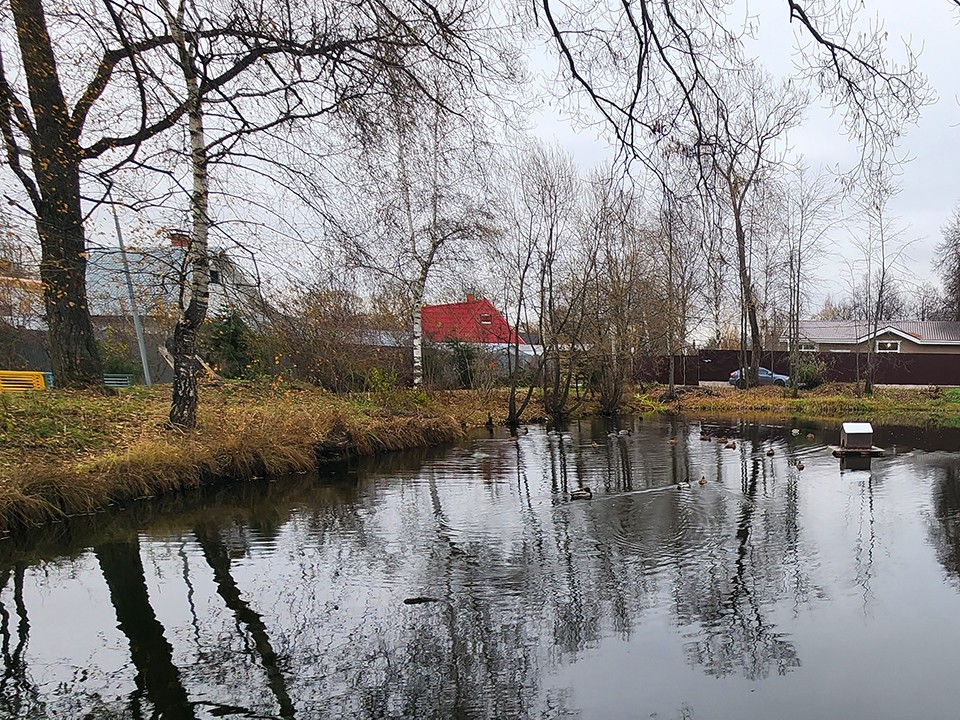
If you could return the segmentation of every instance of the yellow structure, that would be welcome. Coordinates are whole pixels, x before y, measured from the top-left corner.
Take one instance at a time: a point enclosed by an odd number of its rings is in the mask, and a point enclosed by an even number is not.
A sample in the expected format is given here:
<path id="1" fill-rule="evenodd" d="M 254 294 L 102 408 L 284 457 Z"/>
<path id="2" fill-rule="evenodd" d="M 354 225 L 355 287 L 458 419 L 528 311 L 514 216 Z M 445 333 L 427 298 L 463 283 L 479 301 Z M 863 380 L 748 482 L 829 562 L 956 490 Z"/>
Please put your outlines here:
<path id="1" fill-rule="evenodd" d="M 46 387 L 44 374 L 41 372 L 25 371 L 12 371 L 0 370 L 0 393 L 11 392 L 20 392 L 30 390 L 42 390 Z"/>

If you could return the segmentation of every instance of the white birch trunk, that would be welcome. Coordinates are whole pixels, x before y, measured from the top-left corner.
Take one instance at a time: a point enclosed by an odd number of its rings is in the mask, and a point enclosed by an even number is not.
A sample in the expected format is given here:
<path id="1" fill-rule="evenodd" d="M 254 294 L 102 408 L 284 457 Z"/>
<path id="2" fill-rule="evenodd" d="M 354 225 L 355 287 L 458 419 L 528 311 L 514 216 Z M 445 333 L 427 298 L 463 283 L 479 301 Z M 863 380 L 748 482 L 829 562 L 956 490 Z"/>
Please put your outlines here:
<path id="1" fill-rule="evenodd" d="M 208 167 L 209 161 L 205 138 L 200 88 L 182 25 L 184 10 L 183 3 L 179 6 L 176 16 L 172 14 L 166 0 L 161 1 L 178 53 L 178 59 L 186 86 L 192 173 L 191 206 L 192 228 L 182 281 L 185 287 L 189 282 L 189 299 L 181 289 L 181 306 L 177 324 L 174 331 L 174 379 L 169 422 L 175 427 L 186 429 L 195 427 L 198 401 L 198 363 L 196 357 L 196 335 L 206 316 L 209 299 L 209 256 L 208 251 L 209 217 L 208 213 L 209 195 Z"/>
<path id="2" fill-rule="evenodd" d="M 422 303 L 418 303 L 413 310 L 413 387 L 421 387 L 423 380 L 422 357 Z"/>

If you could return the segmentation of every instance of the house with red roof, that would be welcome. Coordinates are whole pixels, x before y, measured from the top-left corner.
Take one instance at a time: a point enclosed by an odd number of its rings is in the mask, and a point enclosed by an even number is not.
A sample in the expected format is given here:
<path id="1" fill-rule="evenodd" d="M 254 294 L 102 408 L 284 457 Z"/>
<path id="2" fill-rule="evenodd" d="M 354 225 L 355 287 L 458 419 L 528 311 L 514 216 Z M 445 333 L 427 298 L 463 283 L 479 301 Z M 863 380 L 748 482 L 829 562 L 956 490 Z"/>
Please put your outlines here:
<path id="1" fill-rule="evenodd" d="M 465 302 L 452 303 L 437 305 L 423 305 L 422 310 L 422 332 L 424 337 L 433 342 L 441 342 L 455 340 L 468 343 L 483 344 L 512 344 L 518 339 L 518 335 L 498 310 L 486 299 L 468 295 Z M 521 337 L 518 342 L 522 346 L 526 344 Z"/>

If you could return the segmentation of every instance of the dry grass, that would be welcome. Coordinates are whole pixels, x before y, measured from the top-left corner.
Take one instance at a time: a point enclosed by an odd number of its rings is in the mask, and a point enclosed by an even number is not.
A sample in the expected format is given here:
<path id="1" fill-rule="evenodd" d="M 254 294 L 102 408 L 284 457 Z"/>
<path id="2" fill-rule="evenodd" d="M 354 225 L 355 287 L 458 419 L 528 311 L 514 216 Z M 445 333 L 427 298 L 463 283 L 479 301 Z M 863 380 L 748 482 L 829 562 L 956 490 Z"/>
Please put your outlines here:
<path id="1" fill-rule="evenodd" d="M 406 391 L 394 391 L 390 396 L 342 398 L 309 387 L 278 387 L 241 383 L 223 383 L 202 389 L 198 429 L 185 434 L 165 428 L 169 388 L 137 389 L 106 398 L 77 392 L 58 391 L 0 396 L 0 531 L 96 511 L 111 503 L 190 489 L 206 483 L 307 470 L 326 460 L 432 445 L 461 438 L 464 427 L 487 415 L 475 396 L 454 401 L 449 397 L 432 398 Z"/>
<path id="2" fill-rule="evenodd" d="M 676 400 L 669 402 L 661 391 L 651 392 L 652 402 L 661 402 L 669 411 L 683 413 L 714 413 L 718 414 L 757 413 L 786 416 L 804 416 L 831 419 L 848 419 L 852 417 L 870 417 L 878 419 L 896 417 L 915 422 L 936 422 L 951 424 L 960 419 L 960 396 L 954 389 L 926 388 L 879 388 L 871 395 L 865 395 L 853 385 L 833 383 L 808 391 L 802 391 L 799 398 L 792 398 L 789 392 L 777 387 L 754 388 L 746 391 L 733 388 L 699 388 L 680 393 Z"/>
<path id="3" fill-rule="evenodd" d="M 507 395 L 505 390 L 425 393 L 403 390 L 347 397 L 333 395 L 308 386 L 223 382 L 202 388 L 198 429 L 185 434 L 166 429 L 169 388 L 135 388 L 107 397 L 79 392 L 53 391 L 0 396 L 0 531 L 100 510 L 111 503 L 172 493 L 213 483 L 307 470 L 326 460 L 434 445 L 460 438 L 465 427 L 482 425 L 490 415 L 495 423 L 504 421 Z M 933 420 L 945 424 L 960 424 L 960 389 L 881 389 L 873 396 L 859 396 L 851 386 L 832 385 L 805 393 L 796 401 L 776 387 L 745 391 L 713 388 L 683 389 L 678 399 L 669 401 L 661 388 L 630 398 L 628 410 L 644 412 L 755 413 L 836 418 L 863 417 Z M 591 403 L 582 412 L 596 411 Z"/>

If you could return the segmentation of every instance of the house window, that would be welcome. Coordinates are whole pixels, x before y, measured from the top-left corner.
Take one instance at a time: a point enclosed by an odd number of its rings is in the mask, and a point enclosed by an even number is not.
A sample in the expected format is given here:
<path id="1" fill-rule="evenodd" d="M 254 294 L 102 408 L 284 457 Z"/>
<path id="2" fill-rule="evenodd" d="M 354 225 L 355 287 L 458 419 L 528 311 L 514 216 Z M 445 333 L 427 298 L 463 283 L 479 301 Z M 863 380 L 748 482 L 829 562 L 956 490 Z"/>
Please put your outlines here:
<path id="1" fill-rule="evenodd" d="M 810 342 L 800 342 L 798 345 L 798 350 L 801 352 L 817 352 L 818 347 L 816 343 Z"/>
<path id="2" fill-rule="evenodd" d="M 480 324 L 488 325 L 492 324 L 492 315 L 489 313 L 481 313 L 479 317 Z"/>
<path id="3" fill-rule="evenodd" d="M 219 270 L 211 269 L 210 272 L 210 276 L 209 280 L 210 284 L 220 284 L 220 274 Z"/>
<path id="4" fill-rule="evenodd" d="M 876 341 L 876 352 L 881 353 L 900 353 L 900 341 Z"/>

